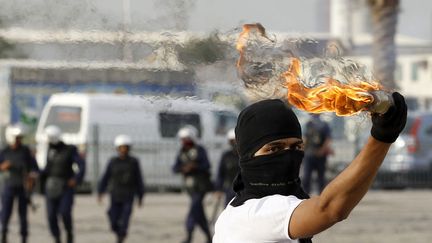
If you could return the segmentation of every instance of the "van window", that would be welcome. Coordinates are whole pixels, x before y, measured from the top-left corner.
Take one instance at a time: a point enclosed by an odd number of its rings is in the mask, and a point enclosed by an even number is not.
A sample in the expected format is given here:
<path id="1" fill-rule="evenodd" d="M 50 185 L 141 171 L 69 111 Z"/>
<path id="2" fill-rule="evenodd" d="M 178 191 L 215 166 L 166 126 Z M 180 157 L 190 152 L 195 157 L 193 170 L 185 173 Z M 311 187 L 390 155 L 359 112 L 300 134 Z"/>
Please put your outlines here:
<path id="1" fill-rule="evenodd" d="M 221 111 L 222 112 L 214 112 L 216 123 L 215 130 L 215 134 L 220 135 L 225 135 L 228 131 L 230 129 L 236 127 L 237 117 L 235 114 L 229 112 L 225 112 Z"/>
<path id="2" fill-rule="evenodd" d="M 195 113 L 188 113 L 184 114 L 180 113 L 159 113 L 160 130 L 161 136 L 165 138 L 169 138 L 176 137 L 178 130 L 183 127 L 187 125 L 191 125 L 195 127 L 198 131 L 198 136 L 201 137 L 201 129 L 200 116 Z"/>
<path id="3" fill-rule="evenodd" d="M 80 107 L 62 106 L 53 106 L 50 110 L 46 122 L 45 127 L 50 125 L 54 125 L 60 128 L 62 132 L 67 133 L 77 133 L 80 131 L 81 123 L 81 116 L 82 110 Z"/>

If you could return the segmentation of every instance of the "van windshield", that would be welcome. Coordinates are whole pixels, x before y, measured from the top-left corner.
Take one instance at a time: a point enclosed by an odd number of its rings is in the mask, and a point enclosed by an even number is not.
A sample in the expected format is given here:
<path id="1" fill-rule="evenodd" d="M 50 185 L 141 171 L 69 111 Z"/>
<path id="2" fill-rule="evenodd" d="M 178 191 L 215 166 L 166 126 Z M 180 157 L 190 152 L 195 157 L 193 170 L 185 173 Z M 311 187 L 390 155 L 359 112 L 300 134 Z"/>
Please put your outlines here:
<path id="1" fill-rule="evenodd" d="M 169 138 L 176 137 L 178 130 L 183 127 L 187 125 L 191 125 L 195 127 L 198 131 L 198 136 L 201 137 L 201 125 L 200 118 L 199 114 L 193 113 L 182 114 L 180 113 L 159 113 L 160 128 L 161 136 L 165 138 Z"/>
<path id="2" fill-rule="evenodd" d="M 63 133 L 77 133 L 80 131 L 81 123 L 81 116 L 82 110 L 80 107 L 64 106 L 53 106 L 50 110 L 46 122 L 45 127 L 50 125 L 54 125 L 60 128 Z"/>
<path id="3" fill-rule="evenodd" d="M 220 135 L 225 135 L 228 131 L 230 129 L 234 128 L 236 125 L 237 120 L 237 116 L 235 114 L 228 112 L 222 111 L 221 111 L 214 112 L 214 114 L 216 119 L 215 134 Z"/>

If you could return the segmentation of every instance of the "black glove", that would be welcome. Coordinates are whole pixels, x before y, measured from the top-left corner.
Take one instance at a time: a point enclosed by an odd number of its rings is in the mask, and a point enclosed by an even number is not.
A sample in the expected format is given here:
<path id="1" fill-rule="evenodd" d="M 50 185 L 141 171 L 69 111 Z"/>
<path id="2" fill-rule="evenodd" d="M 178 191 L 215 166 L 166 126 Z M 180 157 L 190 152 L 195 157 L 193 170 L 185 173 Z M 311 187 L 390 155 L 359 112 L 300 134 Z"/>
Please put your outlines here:
<path id="1" fill-rule="evenodd" d="M 399 92 L 393 92 L 392 96 L 394 100 L 394 105 L 390 107 L 388 111 L 384 114 L 372 114 L 372 121 L 373 125 L 371 131 L 371 135 L 376 139 L 383 142 L 388 143 L 392 143 L 396 140 L 400 133 L 404 129 L 407 119 L 407 106 L 404 98 Z"/>

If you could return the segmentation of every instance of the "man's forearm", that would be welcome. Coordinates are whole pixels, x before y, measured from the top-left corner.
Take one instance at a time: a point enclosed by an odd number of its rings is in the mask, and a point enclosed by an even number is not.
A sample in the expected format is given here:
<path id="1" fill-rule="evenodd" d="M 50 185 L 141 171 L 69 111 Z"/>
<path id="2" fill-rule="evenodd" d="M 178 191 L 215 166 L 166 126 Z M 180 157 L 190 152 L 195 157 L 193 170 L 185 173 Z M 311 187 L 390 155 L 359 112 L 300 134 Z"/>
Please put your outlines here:
<path id="1" fill-rule="evenodd" d="M 371 137 L 370 137 L 362 150 L 347 168 L 332 181 L 323 191 L 320 196 L 320 207 L 335 213 L 337 220 L 341 220 L 347 217 L 350 212 L 358 203 L 368 190 L 372 183 L 383 160 L 391 144 L 381 142 Z"/>

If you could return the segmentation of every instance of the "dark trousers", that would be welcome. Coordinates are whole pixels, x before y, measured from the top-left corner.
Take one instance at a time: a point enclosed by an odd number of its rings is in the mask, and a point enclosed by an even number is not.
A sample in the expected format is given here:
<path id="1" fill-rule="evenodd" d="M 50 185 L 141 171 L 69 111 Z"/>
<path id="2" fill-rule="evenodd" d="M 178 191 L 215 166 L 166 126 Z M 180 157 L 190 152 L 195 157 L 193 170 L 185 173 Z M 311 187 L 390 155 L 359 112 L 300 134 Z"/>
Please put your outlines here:
<path id="1" fill-rule="evenodd" d="M 203 193 L 193 192 L 195 193 L 190 193 L 191 199 L 190 209 L 189 210 L 186 221 L 186 228 L 187 230 L 189 235 L 191 235 L 193 231 L 196 224 L 200 227 L 207 236 L 210 236 L 210 232 L 207 219 L 205 214 L 203 205 L 203 201 L 205 194 Z"/>
<path id="2" fill-rule="evenodd" d="M 120 200 L 114 200 L 112 196 L 111 199 L 111 204 L 108 213 L 112 231 L 116 233 L 117 236 L 121 237 L 125 237 L 127 234 L 128 227 L 133 207 L 133 196 L 131 199 L 118 201 Z"/>
<path id="3" fill-rule="evenodd" d="M 46 198 L 47 212 L 49 226 L 51 233 L 54 237 L 60 237 L 60 231 L 58 223 L 58 217 L 61 216 L 67 234 L 73 234 L 73 225 L 72 212 L 74 197 L 74 190 L 68 187 L 62 194 L 59 198 L 53 199 Z"/>
<path id="4" fill-rule="evenodd" d="M 315 170 L 317 173 L 317 179 L 319 188 L 319 193 L 321 193 L 324 188 L 326 184 L 325 174 L 326 168 L 326 164 L 327 158 L 325 157 L 305 157 L 304 164 L 302 181 L 305 192 L 309 194 L 311 190 L 312 176 L 312 175 Z"/>
<path id="5" fill-rule="evenodd" d="M 2 233 L 6 234 L 8 230 L 8 226 L 13 209 L 14 199 L 18 197 L 18 208 L 20 227 L 20 233 L 23 237 L 27 237 L 28 233 L 27 209 L 27 200 L 25 190 L 22 186 L 14 187 L 9 186 L 5 186 L 3 190 L 1 199 L 2 203 L 1 211 L 0 215 L 1 219 Z"/>

